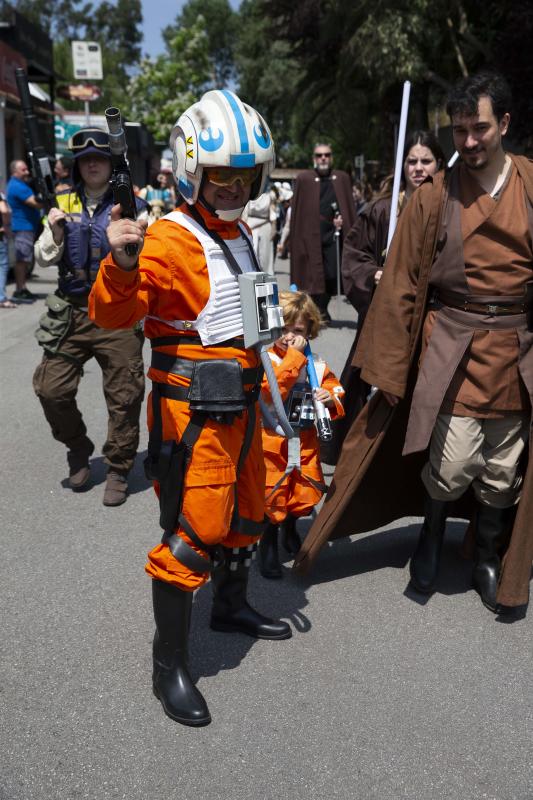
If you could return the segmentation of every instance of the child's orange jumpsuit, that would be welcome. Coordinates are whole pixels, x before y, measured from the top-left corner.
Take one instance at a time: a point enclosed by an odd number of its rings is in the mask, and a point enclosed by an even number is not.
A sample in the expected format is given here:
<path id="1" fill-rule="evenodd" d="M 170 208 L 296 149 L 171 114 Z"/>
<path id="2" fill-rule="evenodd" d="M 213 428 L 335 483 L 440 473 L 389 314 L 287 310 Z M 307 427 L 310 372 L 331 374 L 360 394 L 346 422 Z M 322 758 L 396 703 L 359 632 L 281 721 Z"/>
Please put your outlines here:
<path id="1" fill-rule="evenodd" d="M 191 380 L 172 368 L 173 360 L 237 359 L 252 386 L 260 364 L 257 352 L 232 343 L 202 347 L 189 322 L 197 320 L 210 301 L 211 286 L 205 252 L 199 240 L 188 229 L 162 218 L 148 229 L 137 269 L 130 272 L 120 269 L 109 255 L 102 263 L 90 297 L 89 316 L 104 328 L 127 328 L 146 317 L 144 330 L 152 345 L 152 364 L 147 376 L 166 390 L 160 401 L 163 440 L 180 441 L 192 415 L 187 402 L 169 397 L 165 387 L 188 387 Z M 209 548 L 221 544 L 228 549 L 249 547 L 259 540 L 264 524 L 264 463 L 262 455 L 259 413 L 255 402 L 229 425 L 207 419 L 193 448 L 184 478 L 180 524 L 173 532 L 202 557 L 198 569 L 193 569 L 173 555 L 166 543 L 157 544 L 149 553 L 146 570 L 152 578 L 171 583 L 183 590 L 193 591 L 208 580 L 210 563 L 206 560 Z M 237 222 L 222 222 L 196 205 L 209 228 L 218 232 L 229 244 L 242 238 Z M 254 429 L 247 457 L 239 463 L 249 419 Z M 154 392 L 148 402 L 148 426 L 152 430 L 154 423 Z M 188 206 L 183 204 L 179 210 L 191 221 Z M 184 321 L 180 328 L 172 327 L 171 321 Z"/>
<path id="2" fill-rule="evenodd" d="M 300 442 L 300 467 L 285 475 L 288 463 L 288 439 L 265 427 L 265 420 L 263 419 L 262 439 L 266 470 L 265 508 L 267 515 L 272 522 L 280 523 L 290 514 L 296 518 L 309 515 L 326 489 L 320 461 L 319 442 L 315 425 L 309 427 L 298 429 Z M 305 355 L 296 349 L 289 347 L 286 352 L 274 345 L 269 351 L 283 401 L 286 402 L 295 384 L 305 384 L 307 379 L 306 369 L 307 359 Z M 325 363 L 316 362 L 316 367 L 321 386 L 329 391 L 334 401 L 334 408 L 328 408 L 332 419 L 344 417 L 342 399 L 344 391 L 337 378 Z M 264 379 L 261 391 L 262 397 L 267 403 L 271 403 L 271 396 L 268 384 Z"/>

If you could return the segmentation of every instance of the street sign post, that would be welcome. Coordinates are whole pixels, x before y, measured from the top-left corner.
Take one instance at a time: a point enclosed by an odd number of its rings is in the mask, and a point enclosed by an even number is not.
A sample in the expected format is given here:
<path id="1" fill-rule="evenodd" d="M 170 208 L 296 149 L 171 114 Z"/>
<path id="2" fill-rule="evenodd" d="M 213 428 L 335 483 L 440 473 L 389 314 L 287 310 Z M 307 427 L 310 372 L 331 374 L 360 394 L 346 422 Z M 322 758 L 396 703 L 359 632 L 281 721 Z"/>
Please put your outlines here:
<path id="1" fill-rule="evenodd" d="M 78 41 L 72 41 L 72 54 L 74 74 L 75 79 L 94 80 L 103 80 L 102 59 L 100 44 L 96 42 Z"/>
<path id="2" fill-rule="evenodd" d="M 76 40 L 72 42 L 72 53 L 74 77 L 77 79 L 94 80 L 103 80 L 101 47 L 100 49 L 100 43 Z M 85 99 L 84 103 L 86 118 L 86 124 L 90 126 L 90 111 L 89 100 Z"/>

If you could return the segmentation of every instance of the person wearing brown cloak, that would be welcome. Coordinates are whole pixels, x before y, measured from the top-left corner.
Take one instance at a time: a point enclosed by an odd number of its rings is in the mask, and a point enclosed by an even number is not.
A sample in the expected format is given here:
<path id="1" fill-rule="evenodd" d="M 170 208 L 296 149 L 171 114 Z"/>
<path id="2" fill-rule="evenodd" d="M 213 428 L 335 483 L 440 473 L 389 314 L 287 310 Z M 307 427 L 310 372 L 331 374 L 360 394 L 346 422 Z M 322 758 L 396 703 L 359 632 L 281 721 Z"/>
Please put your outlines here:
<path id="1" fill-rule="evenodd" d="M 337 291 L 337 246 L 334 233 L 341 230 L 346 237 L 355 221 L 356 215 L 352 194 L 350 178 L 346 172 L 332 169 L 332 151 L 329 144 L 317 144 L 314 149 L 314 169 L 302 171 L 296 179 L 291 207 L 290 238 L 290 282 L 311 295 L 326 322 L 332 320 L 327 310 L 330 299 Z"/>
<path id="2" fill-rule="evenodd" d="M 358 313 L 357 332 L 341 375 L 341 383 L 346 393 L 345 417 L 333 423 L 333 440 L 321 447 L 322 460 L 329 464 L 336 464 L 342 443 L 351 424 L 364 405 L 371 387 L 361 379 L 360 369 L 353 364 L 354 354 L 375 289 L 380 279 L 386 254 L 391 208 L 391 181 L 389 177 L 381 183 L 385 186 L 375 200 L 367 205 L 359 215 L 344 244 L 342 260 L 342 278 L 346 296 Z M 440 145 L 432 132 L 425 130 L 415 130 L 407 138 L 403 155 L 403 176 L 397 208 L 398 218 L 407 201 L 426 178 L 444 167 L 445 159 Z"/>
<path id="3" fill-rule="evenodd" d="M 356 353 L 355 364 L 361 368 L 363 380 L 380 388 L 354 422 L 347 437 L 325 503 L 298 555 L 295 569 L 307 571 L 326 539 L 374 529 L 402 516 L 418 514 L 425 506 L 425 519 L 410 567 L 412 585 L 421 592 L 432 592 L 436 583 L 447 516 L 461 516 L 473 521 L 469 543 L 474 559 L 473 583 L 484 604 L 493 611 L 528 603 L 532 559 L 533 469 L 528 462 L 527 447 L 533 392 L 533 335 L 527 322 L 531 311 L 531 269 L 533 265 L 533 161 L 504 153 L 502 139 L 509 126 L 510 93 L 504 79 L 492 73 L 482 73 L 462 80 L 450 96 L 448 105 L 455 145 L 463 161 L 446 175 L 438 174 L 421 186 L 402 214 Z M 383 503 L 383 487 L 387 487 L 387 503 Z"/>

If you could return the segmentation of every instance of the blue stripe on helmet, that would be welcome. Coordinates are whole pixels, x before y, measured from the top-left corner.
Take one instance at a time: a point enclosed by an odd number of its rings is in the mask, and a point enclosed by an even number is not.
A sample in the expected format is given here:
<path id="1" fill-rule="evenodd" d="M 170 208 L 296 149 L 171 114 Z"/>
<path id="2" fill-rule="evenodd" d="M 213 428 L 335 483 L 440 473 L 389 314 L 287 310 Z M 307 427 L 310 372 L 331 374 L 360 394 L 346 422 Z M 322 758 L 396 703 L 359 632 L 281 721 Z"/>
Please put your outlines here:
<path id="1" fill-rule="evenodd" d="M 255 154 L 249 153 L 242 154 L 230 154 L 230 166 L 236 168 L 251 167 L 255 167 Z"/>
<path id="2" fill-rule="evenodd" d="M 228 102 L 234 114 L 240 139 L 241 153 L 249 153 L 249 144 L 245 121 L 240 108 L 233 94 L 227 90 L 221 90 Z"/>

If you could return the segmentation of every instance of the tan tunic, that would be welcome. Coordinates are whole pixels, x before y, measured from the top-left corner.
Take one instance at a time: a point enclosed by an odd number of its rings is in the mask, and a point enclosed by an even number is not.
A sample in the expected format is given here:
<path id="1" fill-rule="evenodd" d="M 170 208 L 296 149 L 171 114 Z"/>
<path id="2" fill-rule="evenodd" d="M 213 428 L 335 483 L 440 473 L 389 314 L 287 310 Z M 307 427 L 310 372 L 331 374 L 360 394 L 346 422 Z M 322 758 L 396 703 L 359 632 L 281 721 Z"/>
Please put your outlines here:
<path id="1" fill-rule="evenodd" d="M 533 253 L 523 184 L 514 165 L 506 184 L 495 199 L 486 193 L 466 168 L 460 168 L 460 194 L 462 199 L 461 220 L 465 269 L 469 292 L 473 295 L 523 295 L 526 282 L 532 279 Z M 495 418 L 505 414 L 519 412 L 529 408 L 529 397 L 518 372 L 519 342 L 516 330 L 476 330 L 471 345 L 460 364 L 445 397 L 442 408 L 443 413 L 484 418 Z"/>

